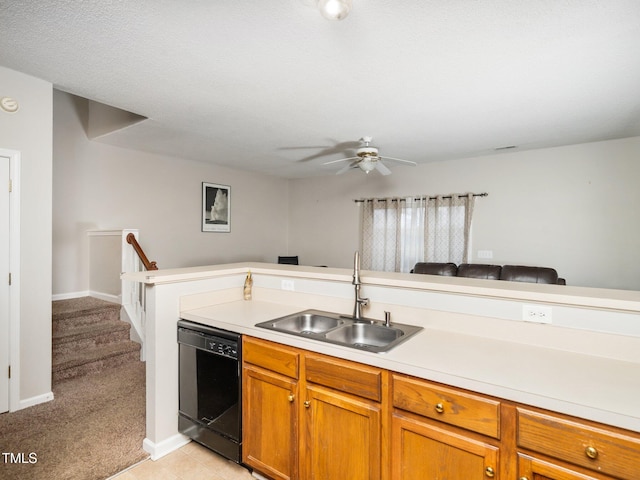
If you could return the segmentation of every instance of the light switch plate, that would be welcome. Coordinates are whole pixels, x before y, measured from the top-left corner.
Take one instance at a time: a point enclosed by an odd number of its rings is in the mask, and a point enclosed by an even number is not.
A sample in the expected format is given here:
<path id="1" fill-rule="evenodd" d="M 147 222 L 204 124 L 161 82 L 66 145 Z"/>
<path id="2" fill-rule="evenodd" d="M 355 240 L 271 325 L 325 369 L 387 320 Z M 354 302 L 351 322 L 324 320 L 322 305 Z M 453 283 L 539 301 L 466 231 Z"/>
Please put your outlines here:
<path id="1" fill-rule="evenodd" d="M 295 289 L 294 280 L 286 279 L 288 280 L 283 279 L 281 282 L 281 286 L 282 290 L 289 291 L 294 291 Z"/>

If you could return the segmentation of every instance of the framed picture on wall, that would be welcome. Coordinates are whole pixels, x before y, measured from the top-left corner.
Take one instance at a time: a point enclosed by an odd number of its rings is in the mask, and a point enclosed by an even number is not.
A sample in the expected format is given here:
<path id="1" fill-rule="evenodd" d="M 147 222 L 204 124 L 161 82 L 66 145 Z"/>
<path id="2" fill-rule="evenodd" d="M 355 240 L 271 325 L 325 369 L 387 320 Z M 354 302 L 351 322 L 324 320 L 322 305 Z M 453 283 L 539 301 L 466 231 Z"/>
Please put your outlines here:
<path id="1" fill-rule="evenodd" d="M 202 182 L 202 232 L 230 232 L 230 186 L 204 182 Z"/>

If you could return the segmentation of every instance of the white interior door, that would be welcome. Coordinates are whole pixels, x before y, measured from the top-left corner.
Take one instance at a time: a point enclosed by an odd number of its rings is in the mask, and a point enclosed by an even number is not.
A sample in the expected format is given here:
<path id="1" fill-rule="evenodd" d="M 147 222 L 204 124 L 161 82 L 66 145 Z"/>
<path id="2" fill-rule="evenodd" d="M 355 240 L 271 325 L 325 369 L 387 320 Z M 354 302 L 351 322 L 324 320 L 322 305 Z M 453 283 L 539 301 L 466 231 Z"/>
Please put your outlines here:
<path id="1" fill-rule="evenodd" d="M 9 361 L 9 317 L 10 313 L 9 276 L 10 252 L 9 253 L 10 225 L 10 194 L 9 190 L 10 174 L 10 161 L 8 157 L 0 156 L 0 414 L 9 410 L 9 379 L 8 375 Z"/>

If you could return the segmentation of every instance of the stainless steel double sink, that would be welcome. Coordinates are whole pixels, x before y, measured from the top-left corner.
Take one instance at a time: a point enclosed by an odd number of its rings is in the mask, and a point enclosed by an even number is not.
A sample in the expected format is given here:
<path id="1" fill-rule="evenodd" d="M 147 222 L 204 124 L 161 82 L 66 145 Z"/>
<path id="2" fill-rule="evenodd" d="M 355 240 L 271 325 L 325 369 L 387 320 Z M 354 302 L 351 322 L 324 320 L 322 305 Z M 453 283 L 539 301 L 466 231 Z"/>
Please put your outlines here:
<path id="1" fill-rule="evenodd" d="M 355 320 L 354 318 L 333 313 L 315 310 L 307 310 L 298 313 L 256 324 L 256 327 L 263 328 L 326 342 L 378 353 L 386 352 L 420 331 L 423 327 L 393 323 L 389 327 L 378 321 L 367 319 Z"/>

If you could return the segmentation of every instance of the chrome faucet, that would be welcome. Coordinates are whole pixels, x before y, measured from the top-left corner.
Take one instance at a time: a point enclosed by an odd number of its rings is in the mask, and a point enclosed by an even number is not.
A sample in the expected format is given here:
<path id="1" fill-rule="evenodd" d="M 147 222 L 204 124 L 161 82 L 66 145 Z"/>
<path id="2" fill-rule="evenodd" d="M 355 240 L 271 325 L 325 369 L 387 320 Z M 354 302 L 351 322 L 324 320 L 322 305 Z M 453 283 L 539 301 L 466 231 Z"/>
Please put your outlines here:
<path id="1" fill-rule="evenodd" d="M 361 320 L 362 316 L 362 307 L 367 306 L 370 299 L 360 297 L 360 288 L 361 284 L 360 277 L 360 262 L 359 253 L 360 252 L 356 251 L 354 257 L 354 268 L 353 279 L 352 283 L 355 287 L 355 300 L 353 318 L 356 320 Z"/>

